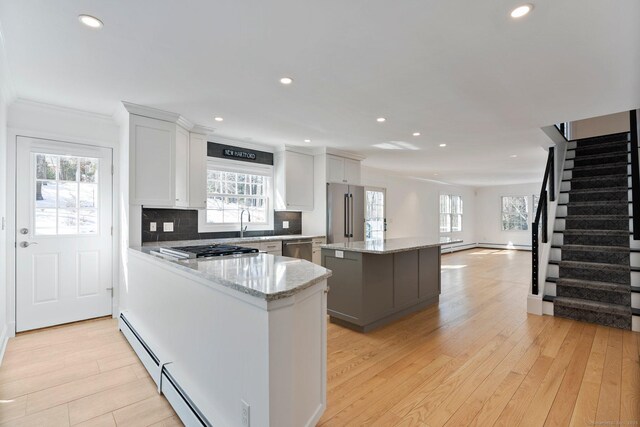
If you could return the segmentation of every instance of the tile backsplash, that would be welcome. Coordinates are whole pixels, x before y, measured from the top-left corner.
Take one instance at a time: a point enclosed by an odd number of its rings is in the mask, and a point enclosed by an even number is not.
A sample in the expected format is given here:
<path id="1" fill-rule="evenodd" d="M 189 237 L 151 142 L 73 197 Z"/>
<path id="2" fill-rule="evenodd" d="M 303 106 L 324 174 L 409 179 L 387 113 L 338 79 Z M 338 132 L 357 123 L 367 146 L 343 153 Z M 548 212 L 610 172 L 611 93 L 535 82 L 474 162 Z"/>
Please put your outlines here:
<path id="1" fill-rule="evenodd" d="M 189 240 L 224 238 L 232 238 L 239 237 L 239 231 L 227 232 L 216 232 L 198 233 L 198 210 L 142 208 L 142 242 Z M 245 236 L 295 235 L 302 233 L 302 212 L 274 211 L 274 230 L 260 231 L 245 231 Z M 163 232 L 163 222 L 173 222 L 173 232 Z M 155 222 L 157 228 L 155 232 L 150 231 L 150 222 Z M 283 221 L 289 221 L 289 229 L 282 228 Z"/>

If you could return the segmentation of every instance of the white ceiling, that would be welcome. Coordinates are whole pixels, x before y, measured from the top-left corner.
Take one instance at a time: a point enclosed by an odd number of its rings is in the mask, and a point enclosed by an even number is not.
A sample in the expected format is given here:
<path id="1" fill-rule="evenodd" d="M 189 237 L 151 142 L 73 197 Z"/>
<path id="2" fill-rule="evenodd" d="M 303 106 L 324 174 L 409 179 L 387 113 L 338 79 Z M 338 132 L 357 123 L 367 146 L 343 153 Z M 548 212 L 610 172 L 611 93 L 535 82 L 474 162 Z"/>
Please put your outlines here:
<path id="1" fill-rule="evenodd" d="M 0 0 L 0 20 L 13 87 L 18 97 L 112 115 L 121 100 L 177 112 L 195 122 L 214 127 L 221 136 L 270 144 L 328 146 L 366 154 L 365 165 L 433 179 L 476 186 L 540 181 L 546 156 L 541 147 L 550 143 L 539 128 L 560 121 L 586 118 L 640 107 L 640 0 L 537 0 L 532 14 L 519 20 L 510 19 L 509 11 L 521 2 L 514 0 L 348 0 L 219 0 L 215 1 L 123 0 Z M 78 24 L 79 13 L 94 14 L 106 23 L 99 32 Z M 388 150 L 390 140 L 409 143 L 417 149 Z M 278 81 L 283 75 L 295 78 L 291 86 L 282 86 Z M 380 115 L 388 118 L 385 124 L 375 122 Z M 221 124 L 213 120 L 215 114 L 225 118 Z"/>

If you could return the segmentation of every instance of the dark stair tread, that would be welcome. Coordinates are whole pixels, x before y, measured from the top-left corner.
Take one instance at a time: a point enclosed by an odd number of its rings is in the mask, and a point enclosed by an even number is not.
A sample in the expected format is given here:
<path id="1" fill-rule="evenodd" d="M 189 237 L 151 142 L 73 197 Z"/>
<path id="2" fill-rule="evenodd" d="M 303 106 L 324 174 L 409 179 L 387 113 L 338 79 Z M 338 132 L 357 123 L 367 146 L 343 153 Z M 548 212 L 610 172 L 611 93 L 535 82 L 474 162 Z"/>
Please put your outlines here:
<path id="1" fill-rule="evenodd" d="M 556 219 L 563 219 L 572 218 L 578 216 L 582 216 L 586 218 L 594 218 L 599 216 L 608 217 L 613 216 L 611 215 L 569 215 L 565 216 L 556 216 L 555 220 Z M 615 217 L 626 218 L 631 219 L 634 217 L 631 215 L 615 215 Z"/>
<path id="2" fill-rule="evenodd" d="M 546 278 L 546 281 L 554 283 L 556 283 L 558 279 L 557 277 L 553 277 L 551 276 Z"/>
<path id="3" fill-rule="evenodd" d="M 562 305 L 566 307 L 591 311 L 621 315 L 631 314 L 631 308 L 632 307 L 598 301 L 594 301 L 568 297 L 556 297 L 554 300 L 554 304 Z"/>
<path id="4" fill-rule="evenodd" d="M 563 190 L 560 191 L 561 194 L 566 194 L 577 191 L 588 192 L 595 190 L 610 190 L 614 188 L 618 191 L 622 191 L 621 189 L 631 190 L 632 189 L 631 185 L 626 187 L 595 187 L 583 189 Z"/>
<path id="5" fill-rule="evenodd" d="M 616 187 L 595 188 L 581 189 L 576 189 L 568 191 L 565 192 L 568 193 L 574 193 L 572 194 L 580 193 L 578 194 L 587 193 L 607 193 L 617 191 L 628 191 L 629 187 L 628 186 L 624 186 L 620 187 L 618 186 L 614 186 Z"/>
<path id="6" fill-rule="evenodd" d="M 604 142 L 599 144 L 587 145 L 583 145 L 579 147 L 577 146 L 574 148 L 567 148 L 567 151 L 574 151 L 581 148 L 583 149 L 596 147 L 601 148 L 611 147 L 622 146 L 623 144 L 628 145 L 630 141 L 626 140 L 618 140 L 620 141 L 616 141 Z"/>
<path id="7" fill-rule="evenodd" d="M 549 264 L 554 265 L 560 265 L 561 262 L 567 262 L 586 263 L 590 263 L 604 265 L 615 265 L 627 268 L 632 272 L 640 272 L 640 267 L 636 267 L 624 265 L 605 263 L 586 262 L 578 261 L 567 261 L 549 260 Z"/>
<path id="8" fill-rule="evenodd" d="M 631 286 L 630 288 L 632 293 L 640 293 L 640 287 L 638 286 Z"/>
<path id="9" fill-rule="evenodd" d="M 551 248 L 556 249 L 562 249 L 563 246 L 568 246 L 566 245 L 552 245 Z M 640 249 L 629 248 L 629 251 L 633 253 L 639 253 L 640 251 Z"/>
<path id="10" fill-rule="evenodd" d="M 636 316 L 640 316 L 640 308 L 634 308 L 630 309 L 632 310 L 632 315 Z"/>
<path id="11" fill-rule="evenodd" d="M 598 205 L 602 205 L 618 203 L 619 204 L 630 204 L 634 203 L 630 200 L 628 202 L 612 201 L 577 201 L 562 203 L 558 203 L 558 206 L 566 206 L 570 205 L 575 206 L 581 206 Z M 611 203 L 606 203 L 609 202 Z"/>
<path id="12" fill-rule="evenodd" d="M 620 236 L 632 234 L 632 232 L 625 230 L 594 230 L 572 229 L 566 229 L 562 231 L 554 231 L 554 233 L 572 234 L 585 235 L 609 235 Z"/>
<path id="13" fill-rule="evenodd" d="M 620 174 L 599 175 L 591 177 L 576 177 L 571 179 L 563 180 L 564 181 L 585 181 L 604 180 L 618 178 L 628 178 L 630 175 L 626 173 L 618 173 Z"/>
<path id="14" fill-rule="evenodd" d="M 629 293 L 631 292 L 630 285 L 597 281 L 585 280 L 579 279 L 561 278 L 556 282 L 558 286 L 564 286 L 586 288 L 596 290 L 603 290 L 612 292 Z"/>
<path id="15" fill-rule="evenodd" d="M 627 161 L 625 162 L 620 162 L 612 163 L 601 165 L 594 165 L 576 166 L 569 168 L 564 168 L 564 171 L 571 171 L 576 170 L 580 171 L 582 170 L 605 169 L 610 168 L 618 166 L 621 167 L 626 167 L 627 166 L 631 163 Z M 567 159 L 570 160 L 572 159 Z"/>
<path id="16" fill-rule="evenodd" d="M 628 219 L 630 215 L 621 215 L 603 214 L 589 215 L 582 214 L 578 215 L 569 215 L 564 218 L 575 219 L 598 220 L 602 220 L 613 219 L 617 220 L 622 219 Z"/>
<path id="17" fill-rule="evenodd" d="M 626 153 L 624 152 L 600 153 L 584 155 L 577 155 L 576 157 L 567 159 L 565 160 L 583 160 L 600 159 L 605 160 L 612 157 L 621 156 L 625 154 L 629 154 L 628 150 Z M 608 163 L 604 163 L 602 164 L 606 164 Z"/>
<path id="18" fill-rule="evenodd" d="M 582 146 L 592 146 L 597 144 L 588 144 L 594 142 L 598 142 L 602 144 L 614 142 L 629 142 L 629 132 L 620 132 L 616 133 L 597 136 L 571 140 L 576 142 L 577 145 L 583 144 Z"/>
<path id="19" fill-rule="evenodd" d="M 562 245 L 560 248 L 563 250 L 584 251 L 587 252 L 630 252 L 630 248 L 623 246 L 608 246 L 586 245 Z"/>
<path id="20" fill-rule="evenodd" d="M 556 297 L 551 295 L 544 295 L 543 297 L 543 301 L 549 302 L 553 302 Z"/>
<path id="21" fill-rule="evenodd" d="M 562 267 L 573 268 L 592 269 L 601 270 L 603 269 L 608 270 L 627 271 L 631 271 L 630 267 L 626 265 L 613 264 L 609 263 L 603 263 L 587 261 L 560 261 L 559 264 Z"/>

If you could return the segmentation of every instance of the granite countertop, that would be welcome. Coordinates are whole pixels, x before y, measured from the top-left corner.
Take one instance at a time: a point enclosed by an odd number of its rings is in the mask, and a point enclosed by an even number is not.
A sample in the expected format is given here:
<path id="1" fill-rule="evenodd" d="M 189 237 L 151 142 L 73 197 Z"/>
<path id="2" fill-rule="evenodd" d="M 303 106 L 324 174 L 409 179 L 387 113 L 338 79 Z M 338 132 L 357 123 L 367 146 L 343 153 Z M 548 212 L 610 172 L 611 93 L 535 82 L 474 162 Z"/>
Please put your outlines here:
<path id="1" fill-rule="evenodd" d="M 462 239 L 456 239 L 448 237 L 441 237 L 438 239 L 432 239 L 415 237 L 409 238 L 400 238 L 380 240 L 375 240 L 361 241 L 346 243 L 337 243 L 322 245 L 321 249 L 340 250 L 350 252 L 356 252 L 378 254 L 386 254 L 414 250 L 431 247 L 440 246 L 448 244 L 464 242 Z"/>
<path id="2" fill-rule="evenodd" d="M 320 266 L 304 260 L 259 253 L 253 254 L 234 255 L 204 259 L 172 260 L 162 258 L 151 254 L 152 248 L 145 247 L 141 248 L 129 248 L 131 250 L 177 269 L 208 281 L 212 287 L 223 286 L 267 301 L 271 301 L 289 297 L 331 276 L 331 271 Z"/>
<path id="3" fill-rule="evenodd" d="M 199 245 L 220 244 L 236 242 L 241 243 L 250 243 L 276 241 L 302 239 L 324 238 L 326 235 L 276 235 L 274 236 L 259 236 L 239 238 L 204 239 L 200 240 L 163 241 L 153 242 L 147 242 L 143 243 L 143 247 L 173 247 Z"/>

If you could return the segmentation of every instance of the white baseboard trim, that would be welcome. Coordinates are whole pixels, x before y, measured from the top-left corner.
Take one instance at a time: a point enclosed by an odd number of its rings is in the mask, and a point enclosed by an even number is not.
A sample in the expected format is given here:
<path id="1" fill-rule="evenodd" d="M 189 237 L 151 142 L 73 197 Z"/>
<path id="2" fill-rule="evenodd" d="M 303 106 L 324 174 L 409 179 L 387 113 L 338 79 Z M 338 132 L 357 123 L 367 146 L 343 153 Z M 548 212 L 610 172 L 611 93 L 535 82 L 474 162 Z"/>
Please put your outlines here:
<path id="1" fill-rule="evenodd" d="M 466 244 L 462 243 L 464 244 L 460 244 L 448 246 L 442 246 L 441 251 L 441 253 L 445 254 L 446 253 L 451 253 L 464 250 L 473 249 L 477 247 L 477 243 L 470 243 Z"/>
<path id="2" fill-rule="evenodd" d="M 9 337 L 8 334 L 8 325 L 5 324 L 5 325 L 0 336 L 0 366 L 2 363 L 3 357 L 7 346 Z"/>
<path id="3" fill-rule="evenodd" d="M 496 243 L 477 243 L 477 248 L 498 249 L 521 250 L 527 251 L 531 251 L 531 245 L 515 245 Z"/>
<path id="4" fill-rule="evenodd" d="M 543 315 L 543 302 L 541 297 L 532 295 L 527 296 L 527 312 L 533 314 L 539 315 Z"/>

